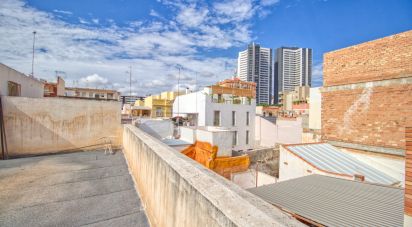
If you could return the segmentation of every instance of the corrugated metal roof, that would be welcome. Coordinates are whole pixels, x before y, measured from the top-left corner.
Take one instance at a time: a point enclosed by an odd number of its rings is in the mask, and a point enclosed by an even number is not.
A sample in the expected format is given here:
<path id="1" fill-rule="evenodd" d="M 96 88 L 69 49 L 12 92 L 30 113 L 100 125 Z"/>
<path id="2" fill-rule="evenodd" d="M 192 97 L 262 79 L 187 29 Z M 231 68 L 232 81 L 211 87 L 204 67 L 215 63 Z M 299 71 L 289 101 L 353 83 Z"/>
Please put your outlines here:
<path id="1" fill-rule="evenodd" d="M 247 190 L 270 203 L 287 211 L 327 226 L 403 226 L 403 189 L 389 186 L 371 184 L 319 175 L 311 175 L 303 177 L 250 189 Z"/>
<path id="2" fill-rule="evenodd" d="M 400 182 L 392 177 L 367 164 L 362 162 L 358 160 L 354 157 L 344 152 L 329 144 L 325 143 L 321 143 L 319 144 L 289 145 L 285 146 L 288 150 L 299 156 L 307 162 L 310 163 L 320 169 L 326 171 L 339 174 L 345 174 L 353 176 L 357 174 L 365 176 L 365 181 L 373 183 L 378 183 L 382 184 L 391 185 Z"/>

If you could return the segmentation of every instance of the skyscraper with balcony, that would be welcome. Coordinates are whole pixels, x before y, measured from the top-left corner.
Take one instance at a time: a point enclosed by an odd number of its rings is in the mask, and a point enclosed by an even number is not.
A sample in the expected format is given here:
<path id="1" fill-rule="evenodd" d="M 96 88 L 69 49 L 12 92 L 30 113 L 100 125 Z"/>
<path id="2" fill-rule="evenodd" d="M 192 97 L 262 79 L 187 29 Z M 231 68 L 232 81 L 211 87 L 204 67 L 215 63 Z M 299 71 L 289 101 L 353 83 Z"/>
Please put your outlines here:
<path id="1" fill-rule="evenodd" d="M 275 103 L 278 103 L 279 97 L 279 92 L 283 92 L 282 93 L 294 90 L 296 86 L 311 86 L 312 68 L 312 49 L 308 48 L 290 47 L 281 47 L 276 50 L 276 55 L 274 67 L 274 96 Z"/>
<path id="2" fill-rule="evenodd" d="M 272 49 L 261 47 L 259 44 L 251 43 L 246 50 L 239 52 L 238 61 L 238 66 L 237 75 L 242 81 L 256 82 L 256 104 L 271 104 L 272 91 L 273 87 L 272 85 L 273 81 L 272 70 Z"/>

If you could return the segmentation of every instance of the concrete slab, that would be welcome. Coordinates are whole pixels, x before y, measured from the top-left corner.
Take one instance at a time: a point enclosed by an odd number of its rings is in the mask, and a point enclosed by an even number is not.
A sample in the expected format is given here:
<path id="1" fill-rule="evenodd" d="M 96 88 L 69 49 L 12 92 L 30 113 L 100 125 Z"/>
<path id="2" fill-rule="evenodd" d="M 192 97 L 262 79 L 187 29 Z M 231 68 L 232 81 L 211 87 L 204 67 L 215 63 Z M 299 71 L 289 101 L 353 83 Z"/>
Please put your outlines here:
<path id="1" fill-rule="evenodd" d="M 124 158 L 123 153 L 119 152 L 114 155 L 106 155 L 101 150 L 92 152 L 83 152 L 0 161 L 0 210 L 0 226 L 78 226 L 82 225 L 101 226 L 149 226 L 144 209 L 136 192 Z"/>

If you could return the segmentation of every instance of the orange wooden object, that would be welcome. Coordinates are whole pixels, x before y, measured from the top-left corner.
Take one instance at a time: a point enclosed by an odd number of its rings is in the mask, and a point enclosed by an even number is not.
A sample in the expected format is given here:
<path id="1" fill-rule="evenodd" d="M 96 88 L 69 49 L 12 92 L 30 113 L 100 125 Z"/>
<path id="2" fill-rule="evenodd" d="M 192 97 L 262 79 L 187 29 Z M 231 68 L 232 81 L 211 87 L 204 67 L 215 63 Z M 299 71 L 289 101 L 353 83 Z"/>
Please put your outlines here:
<path id="1" fill-rule="evenodd" d="M 180 152 L 189 157 L 208 168 L 225 177 L 230 179 L 231 173 L 242 172 L 248 170 L 250 164 L 250 160 L 248 155 L 239 156 L 233 157 L 217 157 L 218 147 L 206 142 L 196 141 L 195 143 L 182 151 Z"/>

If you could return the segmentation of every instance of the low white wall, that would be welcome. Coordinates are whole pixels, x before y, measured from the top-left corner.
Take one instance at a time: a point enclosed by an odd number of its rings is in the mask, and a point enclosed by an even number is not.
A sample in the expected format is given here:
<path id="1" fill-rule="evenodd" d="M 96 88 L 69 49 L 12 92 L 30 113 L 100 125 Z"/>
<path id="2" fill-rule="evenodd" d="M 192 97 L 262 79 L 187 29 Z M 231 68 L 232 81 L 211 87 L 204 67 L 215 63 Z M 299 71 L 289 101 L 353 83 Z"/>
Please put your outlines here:
<path id="1" fill-rule="evenodd" d="M 257 177 L 256 175 L 256 171 L 253 169 L 249 169 L 248 171 L 237 173 L 232 174 L 232 181 L 236 184 L 245 189 L 258 187 L 264 185 L 273 184 L 277 182 L 277 179 L 274 177 L 259 171 L 257 171 Z M 256 182 L 256 178 L 257 180 L 257 185 Z"/>
<path id="2" fill-rule="evenodd" d="M 98 139 L 102 137 L 113 137 L 113 141 L 116 145 L 120 145 L 122 127 L 120 123 L 120 102 L 110 101 L 85 100 L 65 98 L 34 98 L 3 96 L 2 98 L 8 150 L 9 156 L 32 155 L 46 153 L 52 153 L 74 149 L 82 149 L 86 147 L 104 142 Z"/>
<path id="3" fill-rule="evenodd" d="M 269 147 L 275 146 L 277 144 L 291 144 L 302 143 L 302 135 L 303 131 L 302 124 L 301 120 L 299 119 L 295 121 L 283 120 L 277 120 L 275 124 L 267 120 L 260 116 L 256 116 L 255 125 L 255 139 L 260 146 Z"/>
<path id="4" fill-rule="evenodd" d="M 309 128 L 312 129 L 320 130 L 321 128 L 321 98 L 320 87 L 316 87 L 318 88 L 310 88 L 309 110 Z"/>
<path id="5" fill-rule="evenodd" d="M 217 156 L 232 156 L 232 147 L 233 133 L 235 132 L 229 131 L 210 131 L 199 129 L 196 132 L 196 137 L 198 141 L 207 142 L 213 145 L 219 146 L 218 147 L 218 151 Z"/>
<path id="6" fill-rule="evenodd" d="M 252 194 L 242 189 L 231 182 L 204 167 L 137 128 L 130 125 L 125 125 L 123 133 L 123 141 L 124 153 L 149 219 L 152 226 L 249 226 L 305 226 L 278 209 Z"/>
<path id="7" fill-rule="evenodd" d="M 170 119 L 146 119 L 142 118 L 136 121 L 138 121 L 138 127 L 140 128 L 147 133 L 159 139 L 170 138 L 173 136 L 173 132 L 174 128 L 173 123 Z"/>
<path id="8" fill-rule="evenodd" d="M 33 78 L 31 78 L 5 65 L 0 63 L 0 95 L 5 96 L 9 95 L 8 92 L 8 81 L 11 81 L 20 84 L 21 88 L 21 97 L 27 97 L 40 98 L 44 96 L 44 86 L 43 82 Z"/>
<path id="9" fill-rule="evenodd" d="M 196 140 L 196 130 L 195 128 L 185 127 L 179 127 L 180 133 L 180 139 L 193 144 Z"/>

